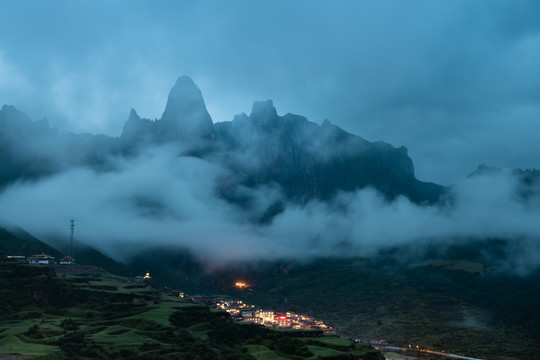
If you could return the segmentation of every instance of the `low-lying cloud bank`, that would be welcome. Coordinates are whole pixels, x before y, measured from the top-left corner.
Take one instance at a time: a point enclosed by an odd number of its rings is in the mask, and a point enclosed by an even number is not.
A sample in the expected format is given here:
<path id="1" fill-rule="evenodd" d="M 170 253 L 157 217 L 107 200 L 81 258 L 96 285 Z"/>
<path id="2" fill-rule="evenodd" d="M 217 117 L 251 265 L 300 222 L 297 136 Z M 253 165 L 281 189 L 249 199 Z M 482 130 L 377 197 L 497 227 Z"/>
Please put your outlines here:
<path id="1" fill-rule="evenodd" d="M 285 202 L 278 187 L 243 188 L 238 190 L 255 200 L 249 210 L 228 202 L 218 195 L 220 183 L 227 175 L 227 170 L 218 164 L 192 157 L 178 157 L 174 149 L 163 147 L 153 149 L 135 159 L 127 160 L 118 158 L 114 162 L 116 171 L 98 172 L 85 168 L 77 168 L 34 182 L 23 182 L 12 185 L 0 194 L 0 222 L 15 224 L 42 238 L 69 239 L 69 219 L 76 219 L 76 239 L 105 250 L 113 257 L 125 260 L 147 246 L 173 245 L 188 248 L 201 257 L 220 263 L 249 260 L 286 258 L 305 259 L 322 256 L 372 255 L 384 248 L 426 243 L 445 245 L 479 239 L 507 239 L 517 250 L 512 264 L 518 271 L 526 271 L 540 265 L 540 197 L 534 194 L 523 200 L 517 193 L 518 179 L 511 173 L 502 172 L 495 174 L 467 178 L 452 188 L 452 200 L 443 205 L 419 206 L 402 197 L 390 203 L 372 189 L 340 194 L 330 202 L 311 201 L 304 206 Z M 285 203 L 285 209 L 267 226 L 250 221 L 254 214 L 261 213 L 278 200 Z"/>

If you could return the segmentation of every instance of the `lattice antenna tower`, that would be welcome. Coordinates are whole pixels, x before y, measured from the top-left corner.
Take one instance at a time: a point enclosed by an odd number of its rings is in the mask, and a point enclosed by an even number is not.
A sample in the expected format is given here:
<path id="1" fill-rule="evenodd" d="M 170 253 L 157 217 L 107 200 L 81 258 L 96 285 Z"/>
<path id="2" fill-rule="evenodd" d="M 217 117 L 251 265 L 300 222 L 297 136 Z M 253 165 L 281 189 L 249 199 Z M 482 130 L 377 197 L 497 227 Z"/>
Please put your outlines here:
<path id="1" fill-rule="evenodd" d="M 69 256 L 71 257 L 72 261 L 73 264 L 74 262 L 74 235 L 75 221 L 76 220 L 72 219 L 70 221 L 70 228 L 71 232 L 70 239 L 70 252 Z"/>

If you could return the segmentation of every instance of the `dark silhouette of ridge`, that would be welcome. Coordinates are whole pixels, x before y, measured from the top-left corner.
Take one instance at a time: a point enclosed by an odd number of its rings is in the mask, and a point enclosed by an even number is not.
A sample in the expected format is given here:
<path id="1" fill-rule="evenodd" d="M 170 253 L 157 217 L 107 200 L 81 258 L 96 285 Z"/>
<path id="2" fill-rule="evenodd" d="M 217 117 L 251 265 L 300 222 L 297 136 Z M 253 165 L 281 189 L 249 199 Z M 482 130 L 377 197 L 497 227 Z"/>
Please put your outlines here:
<path id="1" fill-rule="evenodd" d="M 374 188 L 390 200 L 403 195 L 418 203 L 435 203 L 446 190 L 441 186 L 416 180 L 414 167 L 405 147 L 396 148 L 384 142 L 371 142 L 345 131 L 326 119 L 320 126 L 302 116 L 291 114 L 279 116 L 271 100 L 254 102 L 250 115 L 240 114 L 231 121 L 213 124 L 200 90 L 188 76 L 180 76 L 171 90 L 161 119 L 151 120 L 142 118 L 132 108 L 119 139 L 101 135 L 77 134 L 60 135 L 45 122 L 34 122 L 12 106 L 4 106 L 0 112 L 0 186 L 22 179 L 46 176 L 73 166 L 89 166 L 103 172 L 115 168 L 110 156 L 134 155 L 151 146 L 169 144 L 178 146 L 179 154 L 199 157 L 227 168 L 230 172 L 219 185 L 219 193 L 228 200 L 249 208 L 250 199 L 243 198 L 238 192 L 239 186 L 256 187 L 262 185 L 279 185 L 286 200 L 305 203 L 313 199 L 328 200 L 340 191 L 353 191 L 368 187 Z M 284 207 L 276 202 L 267 210 L 269 220 Z"/>

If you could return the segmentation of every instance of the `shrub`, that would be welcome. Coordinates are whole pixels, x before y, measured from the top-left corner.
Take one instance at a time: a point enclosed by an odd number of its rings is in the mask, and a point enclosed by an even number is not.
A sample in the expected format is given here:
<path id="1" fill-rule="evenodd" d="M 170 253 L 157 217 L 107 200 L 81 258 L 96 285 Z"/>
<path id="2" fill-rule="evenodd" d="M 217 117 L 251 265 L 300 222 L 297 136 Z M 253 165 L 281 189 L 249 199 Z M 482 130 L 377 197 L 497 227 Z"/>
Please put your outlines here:
<path id="1" fill-rule="evenodd" d="M 78 330 L 80 325 L 73 320 L 71 319 L 65 319 L 61 322 L 60 327 L 62 327 L 64 330 L 69 331 Z"/>
<path id="2" fill-rule="evenodd" d="M 36 324 L 32 326 L 23 334 L 26 336 L 30 338 L 36 339 L 40 339 L 44 337 L 43 336 L 38 325 Z"/>

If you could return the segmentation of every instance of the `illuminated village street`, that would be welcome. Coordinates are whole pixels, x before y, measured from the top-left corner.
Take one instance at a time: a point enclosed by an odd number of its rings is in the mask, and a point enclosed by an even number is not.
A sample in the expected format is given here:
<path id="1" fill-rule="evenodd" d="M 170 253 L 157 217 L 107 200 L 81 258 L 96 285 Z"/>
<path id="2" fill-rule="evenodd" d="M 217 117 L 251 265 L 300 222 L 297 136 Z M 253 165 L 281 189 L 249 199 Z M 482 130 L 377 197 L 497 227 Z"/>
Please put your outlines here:
<path id="1" fill-rule="evenodd" d="M 276 328 L 300 330 L 321 330 L 325 333 L 330 334 L 338 334 L 335 329 L 324 324 L 324 322 L 307 315 L 294 313 L 289 311 L 285 312 L 280 312 L 272 310 L 258 308 L 254 305 L 247 304 L 240 300 L 230 300 L 201 296 L 194 296 L 190 299 L 199 304 L 201 304 L 228 312 L 234 321 L 259 324 L 271 328 Z"/>
<path id="2" fill-rule="evenodd" d="M 202 304 L 228 312 L 233 320 L 241 322 L 260 324 L 270 328 L 276 328 L 300 330 L 321 330 L 325 333 L 330 334 L 338 334 L 335 329 L 324 324 L 325 323 L 310 316 L 289 311 L 283 312 L 258 308 L 254 305 L 247 304 L 240 300 L 228 300 L 224 299 L 200 296 L 194 296 L 190 299 L 197 303 Z M 233 285 L 239 289 L 245 289 L 250 285 L 242 281 L 238 281 Z M 183 293 L 178 294 L 184 297 Z"/>

